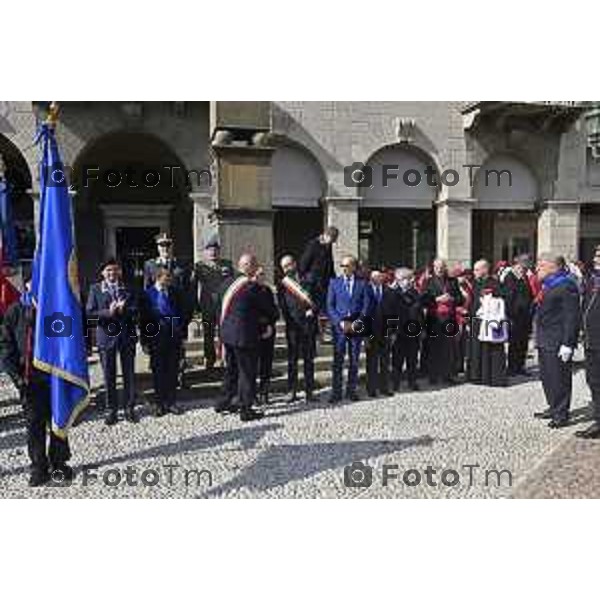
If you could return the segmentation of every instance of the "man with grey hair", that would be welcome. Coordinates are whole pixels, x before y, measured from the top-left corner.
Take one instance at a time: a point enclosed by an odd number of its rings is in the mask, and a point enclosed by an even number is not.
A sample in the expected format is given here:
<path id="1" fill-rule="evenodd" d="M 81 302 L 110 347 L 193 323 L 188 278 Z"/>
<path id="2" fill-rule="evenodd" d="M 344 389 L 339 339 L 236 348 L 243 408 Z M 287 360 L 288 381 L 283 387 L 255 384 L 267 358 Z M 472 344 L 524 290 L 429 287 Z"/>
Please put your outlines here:
<path id="1" fill-rule="evenodd" d="M 542 284 L 541 298 L 536 314 L 536 344 L 539 356 L 540 377 L 548 404 L 548 409 L 534 414 L 535 418 L 550 419 L 549 428 L 561 428 L 568 424 L 572 390 L 572 359 L 577 343 L 580 320 L 580 300 L 578 288 L 566 270 L 565 260 L 562 256 L 545 253 L 540 255 L 537 262 L 537 275 Z"/>
<path id="2" fill-rule="evenodd" d="M 238 271 L 242 274 L 232 281 L 223 295 L 221 306 L 220 325 L 221 340 L 225 347 L 225 364 L 224 397 L 216 407 L 217 412 L 239 412 L 242 421 L 249 421 L 263 417 L 263 413 L 252 409 L 257 399 L 256 381 L 258 368 L 258 358 L 262 333 L 265 323 L 275 322 L 278 317 L 276 308 L 266 297 L 259 283 L 255 280 L 259 265 L 255 256 L 250 253 L 243 253 L 238 262 Z M 238 403 L 233 403 L 237 395 Z"/>
<path id="3" fill-rule="evenodd" d="M 392 382 L 393 390 L 398 392 L 404 372 L 409 388 L 415 392 L 419 389 L 417 381 L 417 365 L 421 333 L 423 329 L 424 306 L 425 296 L 416 289 L 414 272 L 410 269 L 405 267 L 401 267 L 395 270 L 392 287 L 397 299 L 398 321 L 398 329 L 396 337 L 393 343 L 392 354 Z"/>

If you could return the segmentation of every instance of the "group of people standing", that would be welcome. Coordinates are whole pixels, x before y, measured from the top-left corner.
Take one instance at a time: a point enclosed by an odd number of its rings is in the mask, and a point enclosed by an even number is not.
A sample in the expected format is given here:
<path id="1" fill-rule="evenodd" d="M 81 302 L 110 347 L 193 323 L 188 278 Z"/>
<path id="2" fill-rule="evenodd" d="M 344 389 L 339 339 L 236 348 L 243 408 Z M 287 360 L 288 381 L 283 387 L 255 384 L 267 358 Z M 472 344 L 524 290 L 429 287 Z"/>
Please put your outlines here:
<path id="1" fill-rule="evenodd" d="M 369 397 L 390 396 L 399 390 L 404 380 L 411 391 L 419 390 L 418 378 L 427 377 L 431 384 L 455 385 L 461 372 L 469 382 L 493 386 L 506 386 L 508 376 L 524 374 L 530 337 L 534 328 L 542 382 L 549 408 L 534 415 L 556 429 L 568 424 L 571 399 L 572 357 L 583 325 L 588 383 L 592 390 L 595 423 L 578 435 L 588 438 L 600 437 L 600 264 L 600 246 L 588 273 L 575 275 L 560 256 L 540 255 L 536 269 L 528 256 L 517 256 L 511 265 L 499 264 L 493 271 L 488 260 L 478 260 L 470 271 L 459 266 L 450 269 L 440 257 L 418 274 L 406 267 L 367 270 L 353 255 L 341 256 L 337 277 L 333 249 L 340 232 L 332 226 L 309 242 L 299 260 L 289 254 L 282 256 L 277 286 L 269 286 L 263 268 L 252 253 L 243 253 L 236 266 L 221 257 L 217 239 L 207 242 L 204 259 L 188 270 L 173 254 L 173 240 L 164 233 L 157 238 L 158 256 L 145 264 L 143 291 L 136 290 L 124 281 L 120 264 L 111 258 L 100 267 L 100 281 L 92 285 L 87 296 L 86 317 L 95 323 L 95 336 L 106 388 L 106 425 L 117 423 L 121 406 L 126 420 L 136 424 L 135 355 L 138 340 L 149 355 L 156 397 L 154 415 L 181 414 L 175 398 L 185 357 L 184 342 L 195 311 L 202 315 L 205 367 L 209 372 L 224 362 L 223 396 L 216 406 L 217 413 L 236 413 L 243 422 L 262 418 L 261 406 L 268 404 L 277 322 L 284 319 L 287 345 L 287 379 L 289 400 L 315 402 L 315 359 L 325 323 L 329 324 L 333 349 L 331 403 L 359 400 L 359 363 L 363 344 L 366 356 L 366 391 Z M 0 339 L 0 361 L 21 392 L 27 419 L 29 456 L 32 464 L 30 485 L 47 482 L 49 470 L 60 470 L 66 478 L 71 478 L 69 442 L 50 433 L 50 390 L 48 376 L 33 367 L 32 332 L 36 317 L 27 284 L 25 294 L 5 312 Z M 116 383 L 118 357 L 123 378 L 123 399 L 120 406 Z M 303 361 L 303 391 L 299 383 L 299 360 Z"/>

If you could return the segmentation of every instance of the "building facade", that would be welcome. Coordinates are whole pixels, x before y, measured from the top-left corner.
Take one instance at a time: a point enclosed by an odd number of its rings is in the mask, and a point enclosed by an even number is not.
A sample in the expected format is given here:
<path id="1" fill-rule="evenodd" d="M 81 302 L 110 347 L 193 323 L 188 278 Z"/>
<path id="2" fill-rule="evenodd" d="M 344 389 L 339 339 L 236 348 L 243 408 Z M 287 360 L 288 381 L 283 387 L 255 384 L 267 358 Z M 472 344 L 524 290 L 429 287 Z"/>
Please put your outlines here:
<path id="1" fill-rule="evenodd" d="M 422 265 L 436 255 L 467 264 L 482 256 L 495 260 L 508 259 L 521 252 L 559 251 L 571 259 L 588 259 L 600 238 L 600 114 L 593 103 L 563 102 L 62 102 L 57 136 L 71 185 L 82 279 L 85 285 L 94 279 L 99 261 L 113 255 L 126 262 L 132 276 L 138 276 L 144 260 L 154 253 L 153 237 L 160 231 L 169 231 L 176 240 L 176 253 L 186 261 L 199 260 L 205 240 L 218 233 L 225 254 L 234 257 L 244 250 L 254 250 L 270 270 L 285 251 L 297 252 L 327 224 L 336 225 L 342 233 L 335 252 L 357 254 L 371 266 Z M 21 259 L 26 262 L 33 255 L 35 223 L 39 196 L 38 151 L 33 142 L 38 121 L 44 116 L 45 102 L 0 102 L 0 152 L 5 160 L 5 176 L 11 184 Z"/>

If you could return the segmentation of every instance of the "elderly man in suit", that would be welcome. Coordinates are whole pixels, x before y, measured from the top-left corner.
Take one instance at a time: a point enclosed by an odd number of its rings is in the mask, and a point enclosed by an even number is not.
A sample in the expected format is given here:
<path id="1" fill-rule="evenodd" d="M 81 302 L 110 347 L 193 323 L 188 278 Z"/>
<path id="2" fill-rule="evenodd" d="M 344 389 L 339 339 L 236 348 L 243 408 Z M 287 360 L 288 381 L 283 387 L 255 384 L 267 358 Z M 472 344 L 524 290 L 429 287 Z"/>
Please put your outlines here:
<path id="1" fill-rule="evenodd" d="M 372 334 L 366 341 L 367 375 L 367 395 L 372 398 L 377 397 L 378 393 L 388 397 L 394 393 L 390 390 L 390 373 L 391 355 L 393 339 L 392 335 L 397 327 L 399 316 L 397 295 L 390 289 L 385 280 L 385 274 L 378 269 L 371 272 L 369 289 L 370 303 L 369 315 L 372 320 Z"/>
<path id="2" fill-rule="evenodd" d="M 344 358 L 348 351 L 349 361 L 348 378 L 346 390 L 346 398 L 355 401 L 360 399 L 357 393 L 359 360 L 362 337 L 369 329 L 364 325 L 368 323 L 368 315 L 370 307 L 370 298 L 367 282 L 356 277 L 357 259 L 350 255 L 343 257 L 340 264 L 342 271 L 342 275 L 332 280 L 329 286 L 327 298 L 327 314 L 331 323 L 334 347 L 333 376 L 333 389 L 330 404 L 340 402 L 342 398 Z"/>
<path id="3" fill-rule="evenodd" d="M 241 421 L 250 421 L 264 417 L 263 413 L 252 408 L 257 399 L 258 355 L 265 324 L 276 322 L 278 317 L 276 308 L 264 292 L 259 283 L 255 280 L 259 265 L 254 255 L 247 253 L 241 256 L 238 262 L 238 270 L 241 275 L 232 281 L 223 295 L 221 310 L 220 327 L 221 339 L 225 347 L 225 365 L 224 398 L 216 407 L 217 412 L 239 412 Z M 238 404 L 233 402 L 238 395 Z"/>
<path id="4" fill-rule="evenodd" d="M 549 407 L 545 410 L 534 414 L 536 418 L 549 419 L 549 428 L 561 428 L 568 424 L 572 390 L 572 357 L 578 342 L 578 334 L 580 323 L 580 297 L 577 285 L 568 274 L 564 257 L 548 254 L 538 256 L 537 273 L 542 285 L 541 297 L 536 314 L 536 344 L 539 356 L 540 377 Z"/>
<path id="5" fill-rule="evenodd" d="M 134 365 L 137 338 L 134 320 L 137 312 L 134 294 L 123 284 L 121 267 L 116 260 L 110 259 L 103 264 L 101 269 L 102 281 L 92 285 L 89 291 L 86 309 L 88 324 L 92 319 L 96 324 L 96 343 L 98 347 L 106 388 L 108 413 L 105 423 L 110 426 L 118 422 L 118 402 L 116 380 L 117 372 L 116 361 L 119 354 L 124 386 L 124 397 L 123 404 L 125 420 L 134 423 L 138 421 L 134 409 L 135 400 Z"/>

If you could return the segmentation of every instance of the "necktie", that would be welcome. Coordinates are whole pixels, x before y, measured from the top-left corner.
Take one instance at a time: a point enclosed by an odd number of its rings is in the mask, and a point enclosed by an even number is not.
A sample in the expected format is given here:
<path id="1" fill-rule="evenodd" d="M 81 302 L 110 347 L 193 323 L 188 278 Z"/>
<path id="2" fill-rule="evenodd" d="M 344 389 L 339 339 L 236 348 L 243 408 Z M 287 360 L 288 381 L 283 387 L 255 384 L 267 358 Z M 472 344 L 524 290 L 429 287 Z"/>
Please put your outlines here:
<path id="1" fill-rule="evenodd" d="M 351 284 L 351 280 L 352 279 L 348 278 L 346 280 L 346 289 L 349 295 L 351 296 L 352 292 Z"/>

